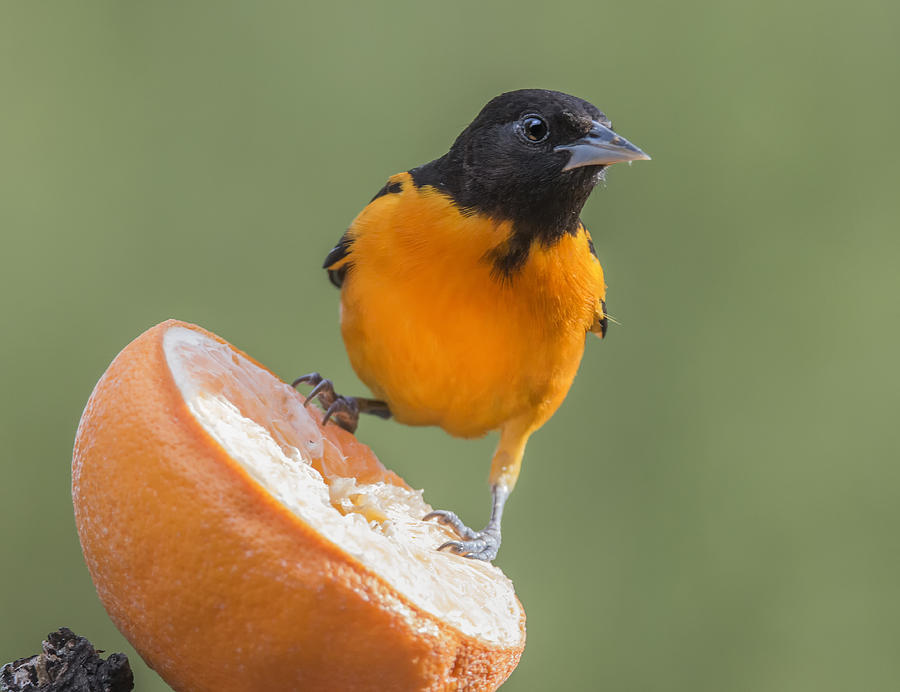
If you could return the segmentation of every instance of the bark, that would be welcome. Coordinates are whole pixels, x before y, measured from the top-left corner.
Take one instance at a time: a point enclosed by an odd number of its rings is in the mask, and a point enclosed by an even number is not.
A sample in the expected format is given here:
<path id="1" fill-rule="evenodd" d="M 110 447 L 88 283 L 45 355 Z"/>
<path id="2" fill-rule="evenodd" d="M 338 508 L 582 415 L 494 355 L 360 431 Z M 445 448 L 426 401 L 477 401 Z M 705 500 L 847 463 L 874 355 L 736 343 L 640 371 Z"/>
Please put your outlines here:
<path id="1" fill-rule="evenodd" d="M 0 667 L 0 692 L 130 692 L 134 686 L 132 673 L 126 654 L 113 653 L 105 660 L 99 657 L 99 653 L 86 638 L 78 636 L 65 627 L 49 634 L 42 644 L 42 653 L 29 657 L 22 658 Z"/>

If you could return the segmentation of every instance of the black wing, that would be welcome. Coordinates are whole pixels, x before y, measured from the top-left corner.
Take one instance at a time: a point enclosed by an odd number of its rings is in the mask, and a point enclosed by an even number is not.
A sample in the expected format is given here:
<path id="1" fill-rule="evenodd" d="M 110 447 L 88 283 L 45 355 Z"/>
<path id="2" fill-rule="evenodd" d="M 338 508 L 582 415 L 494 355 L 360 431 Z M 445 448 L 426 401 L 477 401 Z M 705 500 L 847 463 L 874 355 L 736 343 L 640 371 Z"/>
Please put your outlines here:
<path id="1" fill-rule="evenodd" d="M 341 238 L 338 244 L 328 254 L 323 264 L 323 268 L 327 270 L 330 281 L 337 287 L 341 288 L 347 272 L 353 265 L 349 257 L 353 239 L 347 231 Z M 391 179 L 377 192 L 370 202 L 370 204 L 376 200 L 389 194 L 395 194 L 401 192 L 403 187 L 400 181 Z"/>
<path id="2" fill-rule="evenodd" d="M 352 264 L 349 259 L 350 251 L 352 244 L 352 239 L 347 232 L 341 238 L 339 242 L 328 254 L 323 264 L 323 268 L 327 270 L 329 279 L 333 285 L 339 288 L 342 286 L 346 273 Z"/>

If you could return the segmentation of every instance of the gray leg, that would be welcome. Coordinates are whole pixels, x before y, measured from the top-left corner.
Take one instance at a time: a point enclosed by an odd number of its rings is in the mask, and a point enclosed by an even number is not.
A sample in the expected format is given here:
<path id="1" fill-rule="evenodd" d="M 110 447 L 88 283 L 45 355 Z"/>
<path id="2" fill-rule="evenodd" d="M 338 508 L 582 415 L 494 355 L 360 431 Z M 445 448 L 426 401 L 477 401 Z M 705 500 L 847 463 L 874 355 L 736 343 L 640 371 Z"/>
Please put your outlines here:
<path id="1" fill-rule="evenodd" d="M 463 523 L 455 513 L 443 510 L 436 510 L 426 515 L 423 520 L 435 519 L 441 523 L 453 529 L 462 540 L 458 541 L 449 541 L 439 546 L 438 550 L 448 549 L 455 553 L 474 559 L 478 559 L 490 562 L 494 560 L 498 552 L 501 542 L 501 523 L 504 506 L 510 492 L 504 487 L 495 484 L 492 488 L 493 505 L 490 519 L 483 531 L 474 531 Z"/>

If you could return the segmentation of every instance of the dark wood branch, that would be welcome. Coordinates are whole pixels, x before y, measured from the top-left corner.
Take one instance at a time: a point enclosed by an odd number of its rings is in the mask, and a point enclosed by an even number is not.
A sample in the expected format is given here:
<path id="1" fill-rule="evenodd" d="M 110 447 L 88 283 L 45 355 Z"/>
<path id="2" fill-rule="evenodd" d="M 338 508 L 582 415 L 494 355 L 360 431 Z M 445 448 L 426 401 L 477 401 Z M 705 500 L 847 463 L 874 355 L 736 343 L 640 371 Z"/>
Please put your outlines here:
<path id="1" fill-rule="evenodd" d="M 66 627 L 50 633 L 42 645 L 42 653 L 30 657 L 20 658 L 0 668 L 0 692 L 130 692 L 134 688 L 133 676 L 126 654 L 113 653 L 105 660 L 99 657 L 99 653 L 87 639 L 76 635 Z"/>

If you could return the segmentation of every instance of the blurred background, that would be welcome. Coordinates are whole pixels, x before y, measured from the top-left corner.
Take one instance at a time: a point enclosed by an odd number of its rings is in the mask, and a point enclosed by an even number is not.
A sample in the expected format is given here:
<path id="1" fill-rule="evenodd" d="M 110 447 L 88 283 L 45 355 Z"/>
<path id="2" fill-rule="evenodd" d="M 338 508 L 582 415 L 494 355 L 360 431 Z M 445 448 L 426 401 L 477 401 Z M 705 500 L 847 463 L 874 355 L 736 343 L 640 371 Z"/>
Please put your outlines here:
<path id="1" fill-rule="evenodd" d="M 388 175 L 438 157 L 487 100 L 502 91 L 535 86 L 567 91 L 596 103 L 654 161 L 613 168 L 584 211 L 609 281 L 609 310 L 617 319 L 604 343 L 590 338 L 580 373 L 563 408 L 529 443 L 521 481 L 507 508 L 499 565 L 514 580 L 529 617 L 525 656 L 504 690 L 817 691 L 895 689 L 900 676 L 900 551 L 900 372 L 898 115 L 900 100 L 900 5 L 884 0 L 771 2 L 491 2 L 415 3 L 161 2 L 3 3 L 0 7 L 0 226 L 2 236 L 0 380 L 0 663 L 36 652 L 45 634 L 65 624 L 108 651 L 126 651 L 135 667 L 137 692 L 167 690 L 112 626 L 96 596 L 77 543 L 70 497 L 71 446 L 80 414 L 95 382 L 118 351 L 146 328 L 171 316 L 198 323 L 244 349 L 287 379 L 314 369 L 329 374 L 346 394 L 363 391 L 346 360 L 337 325 L 338 295 L 320 269 L 323 257 Z M 359 435 L 436 506 L 456 508 L 471 525 L 483 525 L 489 508 L 486 474 L 495 439 L 459 442 L 440 432 L 366 418 Z"/>

